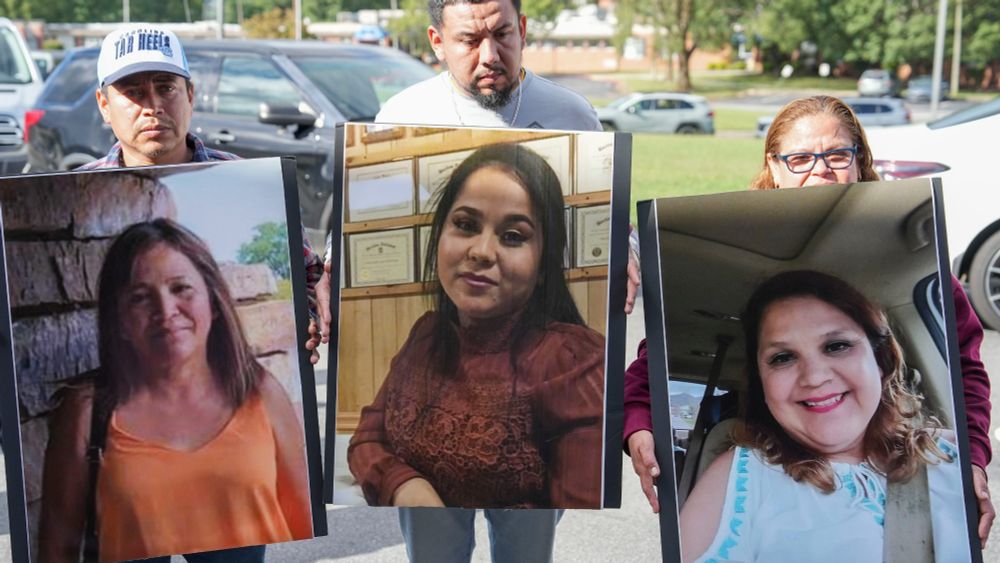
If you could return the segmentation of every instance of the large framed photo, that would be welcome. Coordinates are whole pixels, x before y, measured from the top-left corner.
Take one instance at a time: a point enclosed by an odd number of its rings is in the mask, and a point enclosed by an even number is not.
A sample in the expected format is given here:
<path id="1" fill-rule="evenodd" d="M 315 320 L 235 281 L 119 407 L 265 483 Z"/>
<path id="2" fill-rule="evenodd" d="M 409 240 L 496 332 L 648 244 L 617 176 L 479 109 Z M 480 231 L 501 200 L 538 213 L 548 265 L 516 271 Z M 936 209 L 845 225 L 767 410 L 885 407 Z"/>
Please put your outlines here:
<path id="1" fill-rule="evenodd" d="M 0 361 L 0 402 L 5 452 L 12 552 L 15 561 L 128 560 L 296 540 L 326 534 L 315 384 L 306 349 L 308 317 L 302 235 L 292 159 L 262 160 L 0 178 L 4 262 L 0 332 L 5 343 Z"/>
<path id="2" fill-rule="evenodd" d="M 972 314 L 958 281 L 950 275 L 939 180 L 923 179 L 660 199 L 639 203 L 639 213 L 653 428 L 662 476 L 657 480 L 664 561 L 700 560 L 770 561 L 774 560 L 981 561 L 955 318 Z"/>
<path id="3" fill-rule="evenodd" d="M 328 359 L 328 404 L 337 406 L 336 416 L 327 417 L 325 495 L 336 505 L 472 507 L 476 508 L 598 508 L 620 506 L 622 393 L 630 141 L 628 134 L 603 133 L 604 140 L 615 147 L 613 190 L 586 202 L 603 206 L 602 221 L 588 223 L 586 241 L 604 238 L 602 255 L 583 269 L 566 262 L 573 237 L 574 201 L 569 191 L 573 134 L 508 129 L 450 128 L 429 136 L 418 128 L 400 127 L 402 134 L 389 145 L 343 147 L 346 178 L 355 167 L 380 166 L 380 162 L 417 161 L 421 170 L 421 185 L 433 187 L 435 207 L 365 226 L 346 226 L 351 287 L 343 290 L 335 309 L 338 357 Z M 378 264 L 390 250 L 382 247 L 392 235 L 401 257 L 386 261 L 402 269 L 418 264 L 412 284 L 387 277 L 357 284 L 363 268 L 354 262 L 360 251 Z"/>

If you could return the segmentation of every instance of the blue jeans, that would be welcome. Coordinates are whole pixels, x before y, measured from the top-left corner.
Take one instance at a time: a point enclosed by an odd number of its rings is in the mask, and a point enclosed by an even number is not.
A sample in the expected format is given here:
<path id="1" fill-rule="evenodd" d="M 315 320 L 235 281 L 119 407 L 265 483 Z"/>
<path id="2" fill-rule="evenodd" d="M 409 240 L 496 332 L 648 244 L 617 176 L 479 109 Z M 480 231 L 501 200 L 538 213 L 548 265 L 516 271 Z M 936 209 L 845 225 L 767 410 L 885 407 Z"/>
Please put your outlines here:
<path id="1" fill-rule="evenodd" d="M 464 563 L 470 561 L 475 543 L 475 510 L 456 508 L 398 508 L 400 527 L 406 543 L 407 553 L 411 563 Z M 552 561 L 555 528 L 564 511 L 551 509 L 523 510 L 484 509 L 488 524 L 492 562 L 497 563 L 547 563 Z"/>
<path id="2" fill-rule="evenodd" d="M 265 558 L 265 546 L 252 546 L 189 554 L 184 555 L 185 560 L 189 563 L 263 563 Z M 138 560 L 125 563 L 169 563 L 171 556 L 164 556 L 147 559 Z"/>

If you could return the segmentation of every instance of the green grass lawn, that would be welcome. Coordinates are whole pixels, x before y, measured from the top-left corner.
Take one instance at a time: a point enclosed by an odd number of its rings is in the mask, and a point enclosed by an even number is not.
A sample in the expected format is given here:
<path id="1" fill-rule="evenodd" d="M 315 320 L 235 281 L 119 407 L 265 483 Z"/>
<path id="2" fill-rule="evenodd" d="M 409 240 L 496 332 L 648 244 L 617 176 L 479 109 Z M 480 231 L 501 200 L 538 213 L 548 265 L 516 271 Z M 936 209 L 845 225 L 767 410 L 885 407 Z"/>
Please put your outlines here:
<path id="1" fill-rule="evenodd" d="M 691 75 L 692 88 L 691 93 L 705 96 L 710 99 L 736 97 L 752 93 L 765 93 L 785 91 L 815 92 L 825 92 L 839 96 L 848 96 L 857 95 L 857 79 L 848 77 L 840 78 L 835 77 L 823 78 L 816 76 L 794 76 L 786 80 L 772 73 L 748 73 L 724 71 L 697 71 Z M 678 91 L 676 83 L 649 72 L 592 73 L 593 78 L 615 83 L 622 94 L 633 92 Z M 972 101 L 987 101 L 996 97 L 996 92 L 980 92 L 969 90 L 961 90 L 957 99 L 964 99 Z M 603 106 L 619 96 L 595 98 L 590 99 L 591 103 L 597 107 Z"/>
<path id="2" fill-rule="evenodd" d="M 716 131 L 755 131 L 758 118 L 775 114 L 771 111 L 762 111 L 722 108 L 713 108 L 715 115 L 714 120 Z"/>
<path id="3" fill-rule="evenodd" d="M 632 163 L 632 218 L 635 219 L 635 202 L 660 197 L 695 195 L 744 190 L 759 170 L 762 162 L 763 140 L 754 138 L 734 138 L 713 136 L 636 134 L 633 138 Z"/>
<path id="4" fill-rule="evenodd" d="M 852 78 L 825 78 L 806 76 L 784 79 L 771 74 L 758 74 L 726 73 L 706 71 L 702 73 L 693 73 L 691 78 L 692 86 L 692 93 L 703 95 L 710 98 L 732 96 L 744 93 L 750 90 L 763 91 L 798 90 L 823 90 L 843 94 L 857 91 L 857 80 Z M 622 90 L 630 92 L 676 90 L 676 83 L 655 77 L 648 73 L 616 73 L 605 75 L 594 75 L 598 78 L 604 78 L 618 82 Z"/>
<path id="5" fill-rule="evenodd" d="M 715 113 L 714 121 L 716 131 L 755 131 L 756 127 L 757 119 L 762 116 L 773 115 L 774 112 L 723 108 L 712 108 Z M 604 101 L 602 105 L 598 99 L 588 98 L 595 107 L 600 107 L 606 104 L 609 100 Z"/>

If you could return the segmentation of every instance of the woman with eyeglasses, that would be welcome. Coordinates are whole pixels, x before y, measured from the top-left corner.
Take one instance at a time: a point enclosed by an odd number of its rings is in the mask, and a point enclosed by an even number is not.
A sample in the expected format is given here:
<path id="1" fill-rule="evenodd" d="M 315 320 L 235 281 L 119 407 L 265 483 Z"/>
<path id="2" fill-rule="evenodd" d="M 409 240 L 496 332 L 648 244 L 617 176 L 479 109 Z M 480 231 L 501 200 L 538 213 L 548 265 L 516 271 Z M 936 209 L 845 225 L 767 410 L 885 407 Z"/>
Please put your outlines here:
<path id="1" fill-rule="evenodd" d="M 750 184 L 750 189 L 773 189 L 848 183 L 879 180 L 864 130 L 850 107 L 836 97 L 819 95 L 794 100 L 781 109 L 769 128 L 765 142 L 762 169 Z M 952 293 L 954 301 L 974 487 L 980 516 L 978 532 L 984 546 L 996 513 L 990 499 L 985 469 L 992 456 L 989 438 L 990 416 L 990 382 L 980 357 L 983 328 L 958 280 L 952 277 Z M 659 504 L 652 483 L 660 472 L 654 455 L 645 340 L 640 344 L 638 357 L 628 369 L 625 378 L 625 447 L 632 459 L 633 469 L 640 479 L 643 490 L 655 513 L 659 511 Z"/>

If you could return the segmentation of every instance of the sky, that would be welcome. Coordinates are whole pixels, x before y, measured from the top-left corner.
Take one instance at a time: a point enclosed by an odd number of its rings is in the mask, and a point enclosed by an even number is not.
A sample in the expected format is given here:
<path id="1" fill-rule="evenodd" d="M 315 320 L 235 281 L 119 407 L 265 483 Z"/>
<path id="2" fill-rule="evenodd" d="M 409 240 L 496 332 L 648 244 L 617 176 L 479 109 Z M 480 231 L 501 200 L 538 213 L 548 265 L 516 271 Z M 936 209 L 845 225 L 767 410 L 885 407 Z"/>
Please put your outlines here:
<path id="1" fill-rule="evenodd" d="M 190 171 L 164 175 L 160 180 L 171 189 L 177 209 L 177 220 L 202 238 L 209 246 L 217 262 L 235 261 L 240 245 L 252 239 L 254 226 L 269 221 L 285 223 L 285 198 L 279 158 L 270 158 L 219 163 L 212 166 L 197 167 Z"/>

